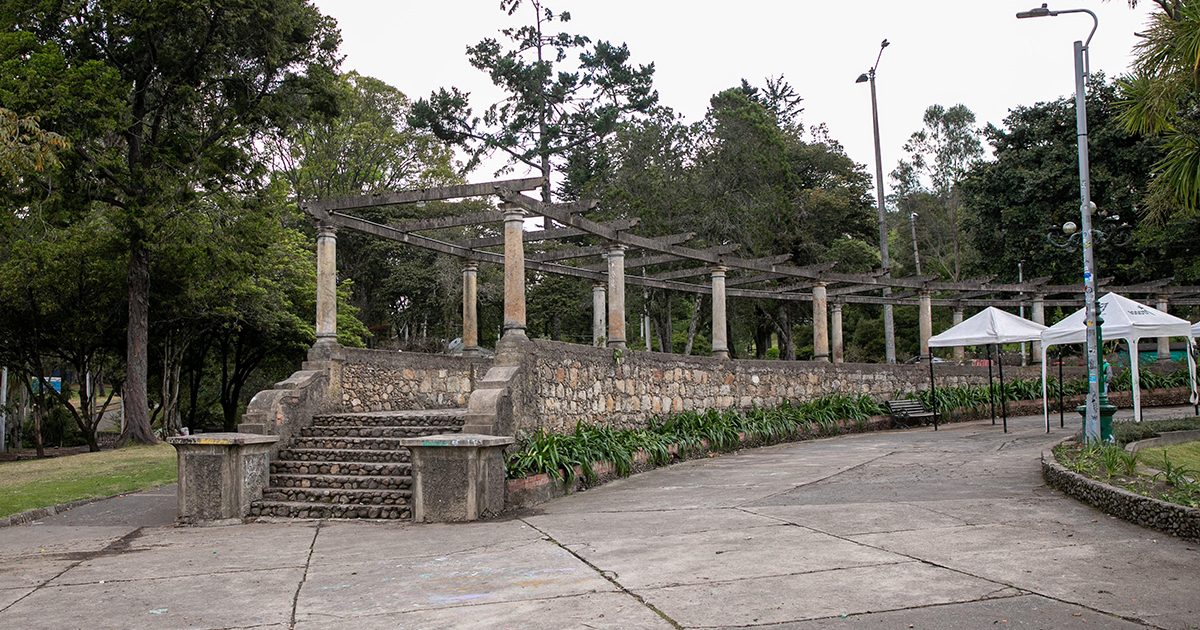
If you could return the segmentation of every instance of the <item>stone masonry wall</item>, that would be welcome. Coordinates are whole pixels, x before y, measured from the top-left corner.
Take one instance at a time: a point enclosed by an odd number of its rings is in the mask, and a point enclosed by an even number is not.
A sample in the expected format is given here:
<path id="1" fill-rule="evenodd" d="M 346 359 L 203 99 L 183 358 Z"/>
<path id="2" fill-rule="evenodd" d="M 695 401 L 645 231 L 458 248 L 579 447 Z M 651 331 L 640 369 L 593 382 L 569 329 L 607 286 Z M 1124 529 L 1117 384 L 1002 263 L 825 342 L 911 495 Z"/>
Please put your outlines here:
<path id="1" fill-rule="evenodd" d="M 548 429 L 559 432 L 570 430 L 580 421 L 624 427 L 643 427 L 654 417 L 693 409 L 772 407 L 787 401 L 795 403 L 835 393 L 866 394 L 879 402 L 929 388 L 929 365 L 841 364 L 745 360 L 723 361 L 711 358 L 624 350 L 618 362 L 610 349 L 533 339 L 526 347 L 520 366 L 523 374 L 519 392 L 514 392 L 514 412 L 517 430 Z M 988 368 L 940 364 L 935 368 L 938 387 L 987 383 Z M 1004 367 L 1006 380 L 1039 377 L 1039 368 Z"/>
<path id="2" fill-rule="evenodd" d="M 475 383 L 492 363 L 491 359 L 365 349 L 344 349 L 345 359 L 342 368 L 340 410 L 356 412 L 416 409 L 435 409 L 464 407 Z"/>

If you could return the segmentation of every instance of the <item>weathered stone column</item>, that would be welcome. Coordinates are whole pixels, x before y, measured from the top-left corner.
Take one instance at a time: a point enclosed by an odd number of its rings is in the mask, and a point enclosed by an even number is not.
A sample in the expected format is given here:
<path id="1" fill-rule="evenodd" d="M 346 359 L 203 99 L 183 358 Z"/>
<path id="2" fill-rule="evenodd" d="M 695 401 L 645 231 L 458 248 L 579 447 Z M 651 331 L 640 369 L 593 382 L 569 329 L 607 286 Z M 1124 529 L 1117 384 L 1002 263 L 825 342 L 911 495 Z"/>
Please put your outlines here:
<path id="1" fill-rule="evenodd" d="M 464 262 L 463 271 L 463 332 L 462 337 L 463 349 L 462 356 L 478 356 L 479 352 L 478 341 L 477 292 L 477 279 L 478 261 L 469 260 Z"/>
<path id="2" fill-rule="evenodd" d="M 929 347 L 929 340 L 932 334 L 931 292 L 927 291 L 921 291 L 919 300 L 920 352 L 923 357 L 928 357 L 930 352 Z"/>
<path id="3" fill-rule="evenodd" d="M 603 345 L 602 342 L 606 337 L 606 310 L 607 306 L 606 291 L 606 285 L 602 282 L 597 282 L 593 284 L 593 345 L 599 347 Z"/>
<path id="4" fill-rule="evenodd" d="M 1157 357 L 1159 361 L 1171 360 L 1170 345 L 1170 337 L 1159 337 L 1157 340 Z M 1169 307 L 1169 295 L 1165 294 L 1160 294 L 1157 298 L 1156 309 L 1167 314 Z"/>
<path id="5" fill-rule="evenodd" d="M 726 293 L 725 288 L 727 268 L 718 266 L 711 269 L 712 285 L 712 356 L 723 360 L 729 358 L 727 338 L 726 307 Z"/>
<path id="6" fill-rule="evenodd" d="M 316 327 L 316 340 L 309 359 L 327 355 L 338 348 L 337 339 L 337 288 L 336 265 L 336 227 L 318 222 L 316 239 L 317 259 Z"/>
<path id="7" fill-rule="evenodd" d="M 830 358 L 829 345 L 827 299 L 827 284 L 818 281 L 812 289 L 813 297 L 813 325 L 814 361 L 829 362 Z"/>
<path id="8" fill-rule="evenodd" d="M 962 323 L 964 318 L 964 310 L 962 306 L 954 306 L 952 313 L 952 321 L 955 326 Z M 965 363 L 965 348 L 961 346 L 953 347 L 953 358 L 955 362 L 960 364 Z"/>
<path id="9" fill-rule="evenodd" d="M 1044 294 L 1034 294 L 1033 297 L 1031 311 L 1031 318 L 1033 322 L 1043 325 L 1045 325 L 1045 319 Z M 1031 345 L 1031 350 L 1034 357 L 1035 364 L 1041 362 L 1041 345 L 1039 341 L 1034 341 Z"/>
<path id="10" fill-rule="evenodd" d="M 611 348 L 626 348 L 625 305 L 625 283 L 624 264 L 625 246 L 617 244 L 611 244 L 607 252 L 608 274 L 608 336 L 607 345 Z"/>
<path id="11" fill-rule="evenodd" d="M 505 339 L 511 335 L 516 341 L 526 337 L 526 320 L 525 283 L 523 245 L 523 211 L 518 207 L 506 204 L 503 206 L 504 212 L 504 315 L 503 332 Z"/>
<path id="12" fill-rule="evenodd" d="M 843 321 L 842 304 L 836 302 L 831 305 L 832 362 L 834 363 L 844 363 Z"/>

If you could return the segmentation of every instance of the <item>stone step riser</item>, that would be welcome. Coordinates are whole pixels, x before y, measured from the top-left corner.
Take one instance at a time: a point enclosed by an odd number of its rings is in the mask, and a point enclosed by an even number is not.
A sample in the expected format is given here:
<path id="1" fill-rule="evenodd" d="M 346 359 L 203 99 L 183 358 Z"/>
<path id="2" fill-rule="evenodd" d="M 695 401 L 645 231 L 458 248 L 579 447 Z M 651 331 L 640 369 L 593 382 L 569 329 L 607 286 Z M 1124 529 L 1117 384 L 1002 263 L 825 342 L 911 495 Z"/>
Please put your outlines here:
<path id="1" fill-rule="evenodd" d="M 340 505 L 381 506 L 408 506 L 410 492 L 406 490 L 345 490 L 314 488 L 284 488 L 270 487 L 263 491 L 263 501 L 270 501 Z"/>
<path id="2" fill-rule="evenodd" d="M 308 427 L 301 429 L 300 438 L 337 438 L 341 437 L 358 438 L 401 438 L 461 432 L 461 426 L 447 427 L 423 426 L 403 426 L 381 427 L 361 426 L 329 427 Z"/>
<path id="3" fill-rule="evenodd" d="M 411 490 L 411 477 L 405 476 L 363 476 L 359 477 L 335 475 L 304 475 L 272 474 L 270 478 L 268 492 L 279 489 L 292 488 L 367 490 Z"/>
<path id="4" fill-rule="evenodd" d="M 399 450 L 344 450 L 291 448 L 293 449 L 280 450 L 279 459 L 283 461 L 304 462 L 389 463 L 409 463 L 411 456 L 407 449 Z"/>
<path id="5" fill-rule="evenodd" d="M 321 427 L 360 426 L 401 427 L 409 426 L 446 428 L 461 427 L 465 422 L 465 416 L 453 417 L 389 416 L 334 416 L 314 416 L 312 425 Z"/>
<path id="6" fill-rule="evenodd" d="M 259 501 L 252 504 L 250 515 L 254 517 L 315 518 L 359 519 L 381 519 L 404 520 L 411 519 L 411 512 L 409 506 L 363 506 L 357 505 L 297 504 L 266 501 Z"/>
<path id="7" fill-rule="evenodd" d="M 275 475 L 335 475 L 361 479 L 382 476 L 409 476 L 411 469 L 411 463 L 366 463 L 341 461 L 337 462 L 276 461 L 270 464 L 270 474 Z"/>
<path id="8" fill-rule="evenodd" d="M 299 437 L 294 439 L 289 449 L 294 450 L 319 449 L 329 449 L 349 451 L 394 451 L 405 449 L 399 442 L 400 438 L 343 437 Z"/>

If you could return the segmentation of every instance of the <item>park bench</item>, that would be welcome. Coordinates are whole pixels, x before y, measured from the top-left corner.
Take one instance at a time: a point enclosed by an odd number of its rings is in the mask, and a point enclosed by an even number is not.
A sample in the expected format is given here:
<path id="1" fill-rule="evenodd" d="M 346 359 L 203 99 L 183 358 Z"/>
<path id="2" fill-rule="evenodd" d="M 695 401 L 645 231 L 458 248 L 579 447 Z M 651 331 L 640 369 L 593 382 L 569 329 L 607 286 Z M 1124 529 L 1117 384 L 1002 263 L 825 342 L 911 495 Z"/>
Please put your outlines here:
<path id="1" fill-rule="evenodd" d="M 909 426 L 913 424 L 923 424 L 928 419 L 933 419 L 935 414 L 930 410 L 919 400 L 908 399 L 902 400 L 886 401 L 893 423 L 905 426 Z"/>

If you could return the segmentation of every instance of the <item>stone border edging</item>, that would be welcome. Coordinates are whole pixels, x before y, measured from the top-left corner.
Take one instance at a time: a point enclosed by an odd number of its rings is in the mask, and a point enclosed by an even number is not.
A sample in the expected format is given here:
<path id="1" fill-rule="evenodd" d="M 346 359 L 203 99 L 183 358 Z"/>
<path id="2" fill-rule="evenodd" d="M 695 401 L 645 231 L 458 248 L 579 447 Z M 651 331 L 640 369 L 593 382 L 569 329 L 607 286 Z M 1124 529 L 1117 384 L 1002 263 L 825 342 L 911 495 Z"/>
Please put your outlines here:
<path id="1" fill-rule="evenodd" d="M 1200 510 L 1144 496 L 1094 480 L 1069 470 L 1057 463 L 1051 453 L 1050 459 L 1042 452 L 1042 476 L 1048 485 L 1078 500 L 1094 507 L 1110 515 L 1144 527 L 1150 528 L 1186 539 L 1200 541 Z"/>
<path id="2" fill-rule="evenodd" d="M 103 497 L 90 498 L 27 511 L 0 518 L 0 528 L 25 524 L 41 519 L 56 515 L 61 512 L 92 503 L 119 497 L 131 493 L 127 492 Z M 153 488 L 145 488 L 148 490 Z"/>
<path id="3" fill-rule="evenodd" d="M 1200 430 L 1185 430 L 1179 431 L 1164 432 L 1155 437 L 1129 443 L 1125 446 L 1125 450 L 1132 453 L 1135 453 L 1145 448 L 1151 448 L 1178 444 L 1195 441 L 1200 441 Z"/>

